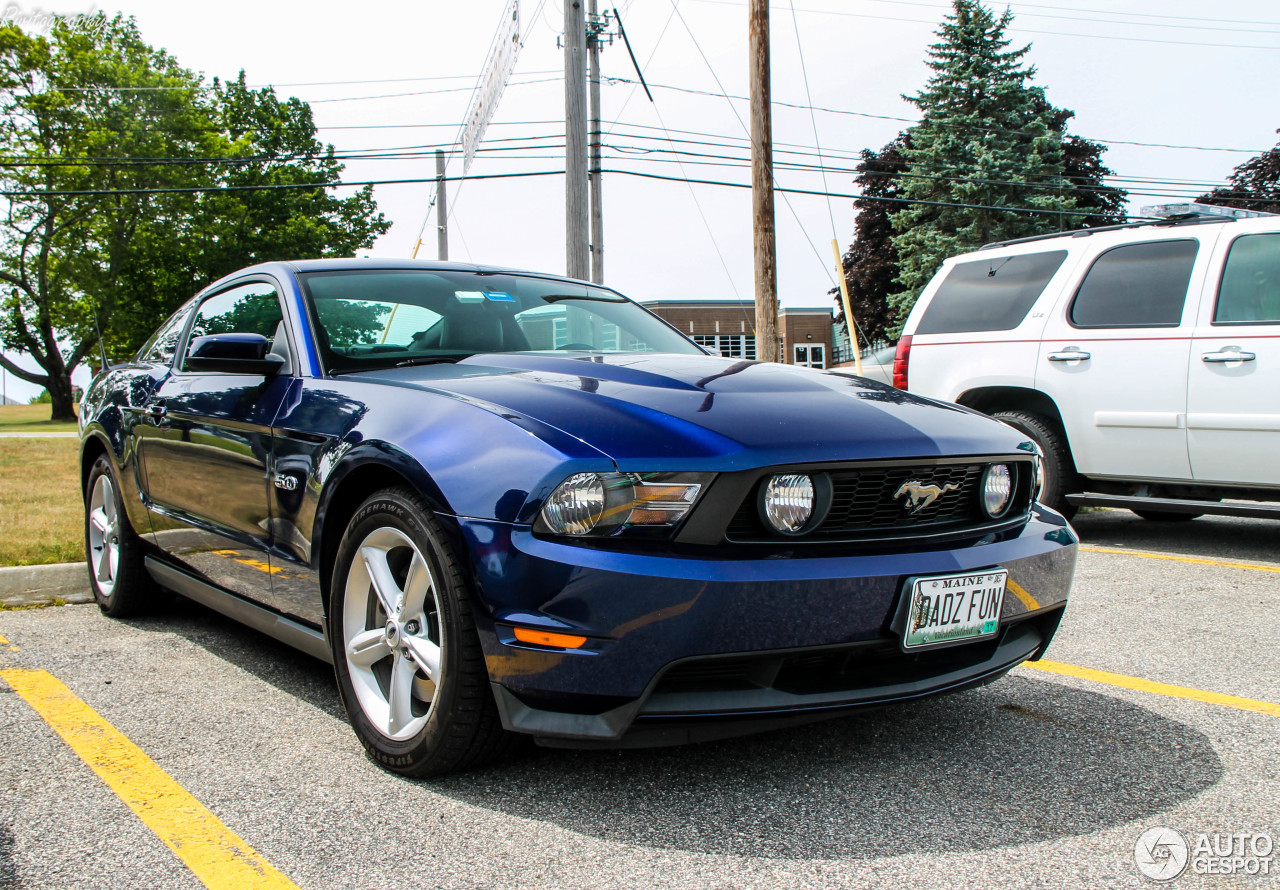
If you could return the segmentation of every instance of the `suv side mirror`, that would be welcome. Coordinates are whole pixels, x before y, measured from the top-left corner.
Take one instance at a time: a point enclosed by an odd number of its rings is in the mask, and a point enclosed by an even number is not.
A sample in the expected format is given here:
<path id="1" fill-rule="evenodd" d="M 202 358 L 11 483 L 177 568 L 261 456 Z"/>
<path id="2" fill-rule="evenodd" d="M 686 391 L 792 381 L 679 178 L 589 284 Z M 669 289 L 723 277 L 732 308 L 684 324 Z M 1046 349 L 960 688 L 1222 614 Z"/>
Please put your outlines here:
<path id="1" fill-rule="evenodd" d="M 184 366 L 186 370 L 247 374 L 271 376 L 279 372 L 285 365 L 284 357 L 270 353 L 270 342 L 264 335 L 248 333 L 226 333 L 197 337 L 191 342 Z"/>

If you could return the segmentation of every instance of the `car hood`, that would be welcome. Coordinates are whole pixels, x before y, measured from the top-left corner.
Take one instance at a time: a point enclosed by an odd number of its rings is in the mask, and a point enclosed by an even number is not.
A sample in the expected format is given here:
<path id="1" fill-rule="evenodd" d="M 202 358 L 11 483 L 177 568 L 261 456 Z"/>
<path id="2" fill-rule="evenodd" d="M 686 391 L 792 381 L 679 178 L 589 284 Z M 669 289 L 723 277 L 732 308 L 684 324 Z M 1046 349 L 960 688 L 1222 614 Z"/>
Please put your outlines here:
<path id="1" fill-rule="evenodd" d="M 739 468 L 808 462 L 1013 452 L 1026 438 L 1006 426 L 962 408 L 927 400 L 873 381 L 780 364 L 695 355 L 655 354 L 589 355 L 489 354 L 473 356 L 458 363 L 394 369 L 353 375 L 363 379 L 453 396 L 500 413 L 518 415 L 525 426 L 545 424 L 583 441 L 614 460 L 621 469 Z"/>

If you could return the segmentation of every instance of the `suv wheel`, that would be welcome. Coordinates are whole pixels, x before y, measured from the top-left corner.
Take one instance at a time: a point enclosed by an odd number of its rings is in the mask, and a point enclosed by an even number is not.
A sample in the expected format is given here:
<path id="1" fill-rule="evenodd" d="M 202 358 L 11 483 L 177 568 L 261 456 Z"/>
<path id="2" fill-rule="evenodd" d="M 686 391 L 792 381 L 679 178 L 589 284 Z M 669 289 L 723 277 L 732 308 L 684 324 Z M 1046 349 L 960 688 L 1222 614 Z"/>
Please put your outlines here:
<path id="1" fill-rule="evenodd" d="M 1066 495 L 1077 490 L 1077 475 L 1067 442 L 1051 421 L 1043 416 L 1023 411 L 998 411 L 991 416 L 1013 427 L 1031 438 L 1039 448 L 1043 456 L 1040 501 L 1070 519 L 1077 513 L 1077 507 L 1066 501 Z"/>
<path id="2" fill-rule="evenodd" d="M 436 776 L 477 766 L 505 752 L 517 736 L 502 729 L 473 618 L 469 589 L 451 549 L 428 505 L 413 490 L 398 488 L 375 493 L 356 511 L 340 543 L 332 578 L 329 634 L 340 695 L 353 728 L 370 757 L 389 770 L 412 777 Z"/>

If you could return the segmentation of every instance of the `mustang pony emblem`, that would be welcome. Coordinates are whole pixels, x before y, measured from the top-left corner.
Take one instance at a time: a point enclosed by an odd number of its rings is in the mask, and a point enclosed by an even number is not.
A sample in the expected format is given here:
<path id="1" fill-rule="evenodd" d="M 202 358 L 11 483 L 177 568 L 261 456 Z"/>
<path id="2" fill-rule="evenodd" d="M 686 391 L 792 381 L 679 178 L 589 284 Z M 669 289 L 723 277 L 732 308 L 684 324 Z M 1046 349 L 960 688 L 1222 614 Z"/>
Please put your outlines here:
<path id="1" fill-rule="evenodd" d="M 904 483 L 894 494 L 895 499 L 907 494 L 907 499 L 905 505 L 910 513 L 918 513 L 930 505 L 945 493 L 960 489 L 960 484 L 951 483 L 941 486 L 935 484 L 925 485 L 915 480 Z"/>

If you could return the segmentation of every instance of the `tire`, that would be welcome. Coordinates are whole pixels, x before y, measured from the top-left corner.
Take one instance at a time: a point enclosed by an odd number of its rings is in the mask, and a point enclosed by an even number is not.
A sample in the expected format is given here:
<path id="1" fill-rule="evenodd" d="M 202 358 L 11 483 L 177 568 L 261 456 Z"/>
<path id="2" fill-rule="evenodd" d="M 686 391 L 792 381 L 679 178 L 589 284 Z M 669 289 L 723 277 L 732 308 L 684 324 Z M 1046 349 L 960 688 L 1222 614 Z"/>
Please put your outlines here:
<path id="1" fill-rule="evenodd" d="M 109 459 L 101 454 L 92 465 L 85 489 L 85 549 L 90 584 L 96 602 L 102 612 L 111 618 L 123 618 L 146 613 L 156 606 L 159 598 L 159 587 L 145 570 L 143 542 L 131 527 L 121 499 L 119 484 Z"/>
<path id="2" fill-rule="evenodd" d="M 472 613 L 471 594 L 451 548 L 428 506 L 412 489 L 396 488 L 378 492 L 365 501 L 352 518 L 339 545 L 332 578 L 328 622 L 338 688 L 351 725 L 371 759 L 392 772 L 412 777 L 433 777 L 477 767 L 506 753 L 520 737 L 502 729 Z"/>
<path id="3" fill-rule="evenodd" d="M 1066 501 L 1066 495 L 1078 490 L 1078 478 L 1068 444 L 1053 422 L 1040 415 L 1022 411 L 1002 411 L 993 413 L 992 417 L 1017 429 L 1035 442 L 1042 454 L 1042 482 L 1039 500 L 1068 519 L 1074 517 L 1078 508 Z"/>
<path id="4" fill-rule="evenodd" d="M 1134 509 L 1131 511 L 1145 520 L 1159 522 L 1187 522 L 1205 515 L 1202 513 L 1181 513 L 1156 510 Z"/>

